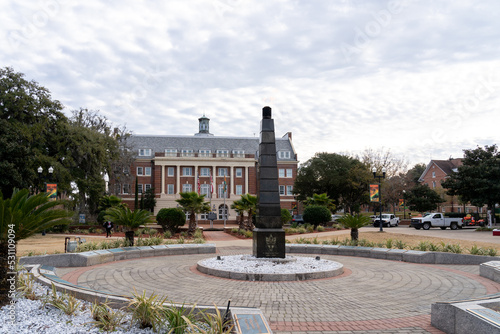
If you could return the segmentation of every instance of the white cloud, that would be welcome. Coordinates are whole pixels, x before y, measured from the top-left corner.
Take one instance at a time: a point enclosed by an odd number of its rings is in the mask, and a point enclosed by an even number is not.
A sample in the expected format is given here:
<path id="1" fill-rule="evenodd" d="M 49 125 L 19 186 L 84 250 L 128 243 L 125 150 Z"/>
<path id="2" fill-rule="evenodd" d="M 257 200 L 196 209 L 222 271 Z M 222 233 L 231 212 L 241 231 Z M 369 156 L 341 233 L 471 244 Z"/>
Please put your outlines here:
<path id="1" fill-rule="evenodd" d="M 278 136 L 292 130 L 294 143 L 302 162 L 319 151 L 338 152 L 360 152 L 367 148 L 389 147 L 392 152 L 406 156 L 412 163 L 458 156 L 464 148 L 497 143 L 497 111 L 500 105 L 499 24 L 500 4 L 494 1 L 364 1 L 300 1 L 256 2 L 248 0 L 172 1 L 159 3 L 139 1 L 86 2 L 50 0 L 28 5 L 0 0 L 0 43 L 5 46 L 0 55 L 0 66 L 10 66 L 46 87 L 70 110 L 79 108 L 100 109 L 114 124 L 124 124 L 135 133 L 166 134 L 191 134 L 197 131 L 197 119 L 204 113 L 211 118 L 211 132 L 217 135 L 249 136 L 258 135 L 262 106 L 272 106 Z"/>

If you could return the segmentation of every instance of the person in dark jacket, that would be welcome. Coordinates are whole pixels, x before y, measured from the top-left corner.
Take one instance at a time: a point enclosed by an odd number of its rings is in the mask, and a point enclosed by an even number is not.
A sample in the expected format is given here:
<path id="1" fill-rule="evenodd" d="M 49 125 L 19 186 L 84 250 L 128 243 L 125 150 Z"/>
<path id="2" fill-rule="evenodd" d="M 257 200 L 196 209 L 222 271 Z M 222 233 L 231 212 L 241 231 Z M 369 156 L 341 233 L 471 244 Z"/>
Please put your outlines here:
<path id="1" fill-rule="evenodd" d="M 108 221 L 103 224 L 104 228 L 105 226 L 106 232 L 106 238 L 111 237 L 111 231 L 113 227 L 113 223 L 110 221 Z"/>

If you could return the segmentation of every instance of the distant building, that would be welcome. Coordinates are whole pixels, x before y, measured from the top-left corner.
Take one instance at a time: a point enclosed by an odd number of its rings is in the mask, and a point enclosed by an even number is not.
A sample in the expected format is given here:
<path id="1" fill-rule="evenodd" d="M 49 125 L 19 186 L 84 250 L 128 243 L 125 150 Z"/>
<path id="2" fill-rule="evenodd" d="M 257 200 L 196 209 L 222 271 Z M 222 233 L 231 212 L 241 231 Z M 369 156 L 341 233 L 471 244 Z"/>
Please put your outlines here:
<path id="1" fill-rule="evenodd" d="M 427 185 L 440 194 L 445 201 L 444 203 L 440 204 L 440 211 L 445 212 L 450 212 L 467 213 L 476 212 L 483 213 L 484 208 L 472 206 L 470 203 L 465 203 L 459 202 L 458 197 L 446 195 L 446 189 L 443 189 L 441 184 L 450 174 L 458 172 L 458 167 L 462 166 L 462 158 L 457 159 L 441 160 L 431 160 L 419 179 L 419 182 Z"/>
<path id="2" fill-rule="evenodd" d="M 209 118 L 204 115 L 199 120 L 199 132 L 192 136 L 133 135 L 127 141 L 137 154 L 130 170 L 132 182 L 123 184 L 110 180 L 111 191 L 120 196 L 130 208 L 134 207 L 135 178 L 137 177 L 139 195 L 153 187 L 157 203 L 154 211 L 155 215 L 162 208 L 176 207 L 181 192 L 194 191 L 205 195 L 217 217 L 220 221 L 224 219 L 224 211 L 228 212 L 228 220 L 236 220 L 237 213 L 229 207 L 245 193 L 256 195 L 259 141 L 259 137 L 229 137 L 215 136 L 209 132 Z M 276 138 L 276 143 L 279 179 L 279 189 L 281 197 L 281 207 L 291 210 L 294 199 L 292 192 L 298 165 L 297 155 L 292 144 L 292 136 L 289 131 L 281 138 Z M 197 219 L 206 219 L 204 214 Z M 226 182 L 226 191 L 224 191 L 224 182 Z"/>

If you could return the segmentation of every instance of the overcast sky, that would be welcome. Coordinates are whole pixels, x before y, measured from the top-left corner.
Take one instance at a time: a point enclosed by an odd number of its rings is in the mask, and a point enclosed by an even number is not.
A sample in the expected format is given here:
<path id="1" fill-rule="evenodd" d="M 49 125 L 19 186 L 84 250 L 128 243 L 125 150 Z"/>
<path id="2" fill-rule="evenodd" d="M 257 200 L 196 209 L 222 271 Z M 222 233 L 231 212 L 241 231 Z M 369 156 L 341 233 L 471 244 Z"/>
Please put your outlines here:
<path id="1" fill-rule="evenodd" d="M 159 1 L 122 0 L 118 1 L 70 0 L 14 1 L 0 0 L 0 67 L 12 67 L 51 91 L 52 97 L 64 103 L 66 113 L 81 107 L 98 110 L 116 125 L 125 125 L 136 134 L 169 135 L 192 135 L 198 131 L 198 118 L 204 114 L 211 119 L 210 130 L 216 136 L 259 136 L 262 106 L 272 106 L 277 137 L 292 131 L 294 145 L 300 161 L 304 162 L 317 152 L 360 153 L 367 149 L 385 149 L 413 164 L 463 156 L 462 150 L 500 143 L 500 1 L 381 1 L 353 0 L 253 1 L 249 0 Z"/>

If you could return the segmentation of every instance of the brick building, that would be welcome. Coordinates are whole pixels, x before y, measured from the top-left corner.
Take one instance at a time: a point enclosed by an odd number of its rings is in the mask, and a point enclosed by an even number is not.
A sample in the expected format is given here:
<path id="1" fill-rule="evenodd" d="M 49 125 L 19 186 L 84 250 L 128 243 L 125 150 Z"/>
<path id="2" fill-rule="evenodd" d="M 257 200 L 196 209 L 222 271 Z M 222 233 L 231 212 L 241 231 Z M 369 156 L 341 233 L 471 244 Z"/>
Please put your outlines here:
<path id="1" fill-rule="evenodd" d="M 440 211 L 445 212 L 453 212 L 466 213 L 477 212 L 481 213 L 486 209 L 474 207 L 469 203 L 465 203 L 459 202 L 458 197 L 446 195 L 446 190 L 440 185 L 450 174 L 457 172 L 458 167 L 462 165 L 462 159 L 439 160 L 431 160 L 419 179 L 419 182 L 427 185 L 441 195 L 445 202 L 440 205 Z"/>
<path id="2" fill-rule="evenodd" d="M 258 161 L 259 137 L 229 137 L 215 136 L 209 132 L 209 119 L 205 115 L 199 119 L 199 132 L 192 136 L 153 136 L 133 135 L 128 139 L 128 143 L 136 153 L 135 160 L 130 169 L 131 180 L 138 179 L 139 195 L 153 187 L 157 203 L 154 211 L 155 215 L 162 208 L 176 207 L 180 192 L 195 191 L 206 196 L 219 221 L 224 220 L 224 210 L 228 210 L 228 220 L 236 220 L 237 213 L 229 207 L 245 193 L 256 195 L 257 180 L 256 175 Z M 292 192 L 298 165 L 297 155 L 292 144 L 292 136 L 290 131 L 276 141 L 281 207 L 292 210 L 293 196 Z M 111 181 L 110 186 L 130 208 L 134 208 L 134 198 L 135 184 L 122 184 Z M 197 219 L 206 220 L 205 215 L 200 215 Z M 227 186 L 224 192 L 224 180 Z"/>

